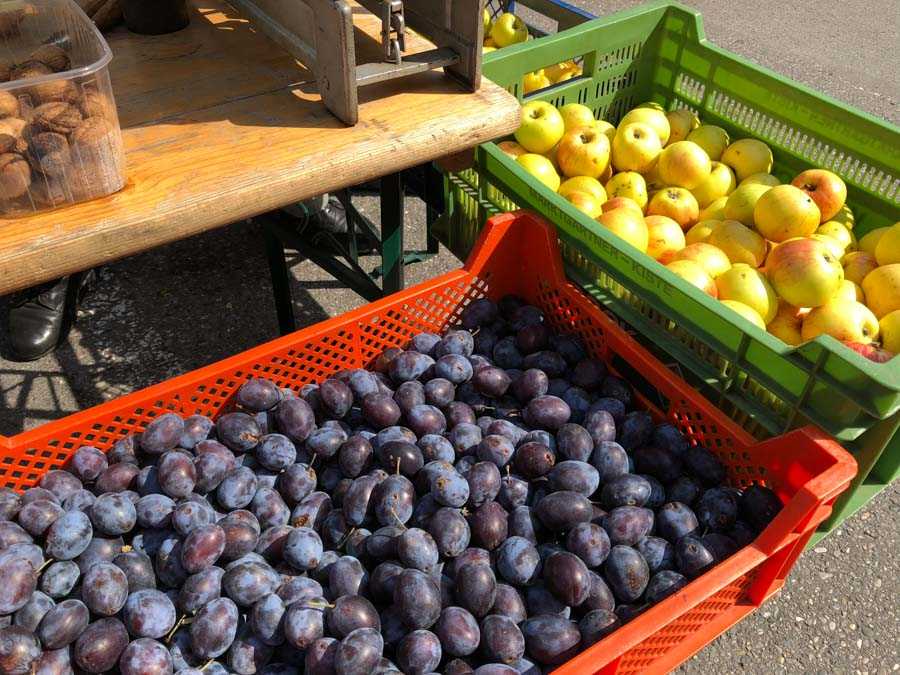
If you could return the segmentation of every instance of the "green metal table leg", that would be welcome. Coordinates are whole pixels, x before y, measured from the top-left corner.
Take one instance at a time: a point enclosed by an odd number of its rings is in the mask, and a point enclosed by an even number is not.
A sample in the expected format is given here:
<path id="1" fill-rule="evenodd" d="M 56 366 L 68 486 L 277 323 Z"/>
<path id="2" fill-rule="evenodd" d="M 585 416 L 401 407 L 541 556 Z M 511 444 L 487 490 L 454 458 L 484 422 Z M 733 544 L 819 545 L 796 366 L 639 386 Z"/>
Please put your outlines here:
<path id="1" fill-rule="evenodd" d="M 280 334 L 285 335 L 296 330 L 295 316 L 293 310 L 293 302 L 290 284 L 290 275 L 286 263 L 284 245 L 272 228 L 270 223 L 265 219 L 261 219 L 263 223 L 264 240 L 271 278 Z"/>
<path id="2" fill-rule="evenodd" d="M 423 200 L 426 205 L 426 230 L 427 254 L 436 255 L 439 251 L 439 242 L 433 231 L 433 225 L 445 210 L 443 188 L 443 176 L 432 162 L 424 166 L 424 175 Z"/>
<path id="3" fill-rule="evenodd" d="M 399 173 L 387 175 L 381 179 L 381 239 L 382 269 L 384 276 L 382 287 L 384 295 L 388 295 L 404 288 L 404 238 L 403 234 L 404 226 L 403 191 L 401 177 Z"/>

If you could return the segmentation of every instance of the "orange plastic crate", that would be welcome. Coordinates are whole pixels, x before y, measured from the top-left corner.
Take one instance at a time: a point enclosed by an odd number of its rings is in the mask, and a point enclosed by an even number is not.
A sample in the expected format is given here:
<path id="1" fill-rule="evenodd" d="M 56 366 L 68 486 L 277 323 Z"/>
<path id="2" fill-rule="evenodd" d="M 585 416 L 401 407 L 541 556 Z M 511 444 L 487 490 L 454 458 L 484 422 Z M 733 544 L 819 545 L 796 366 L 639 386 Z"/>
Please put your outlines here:
<path id="1" fill-rule="evenodd" d="M 468 301 L 485 295 L 495 298 L 514 292 L 540 307 L 556 330 L 581 335 L 589 350 L 637 387 L 640 403 L 662 420 L 670 420 L 694 441 L 714 451 L 729 469 L 729 482 L 737 487 L 761 482 L 776 491 L 786 506 L 757 540 L 555 671 L 562 674 L 664 672 L 680 664 L 779 590 L 817 525 L 829 515 L 834 498 L 847 487 L 857 468 L 852 456 L 812 426 L 759 443 L 651 355 L 565 278 L 553 228 L 532 214 L 518 213 L 498 216 L 488 223 L 466 266 L 366 306 L 185 375 L 10 438 L 0 437 L 0 484 L 22 490 L 32 485 L 47 471 L 61 467 L 77 448 L 88 443 L 106 451 L 119 438 L 142 430 L 152 418 L 167 411 L 215 416 L 228 409 L 238 386 L 252 376 L 268 377 L 279 385 L 297 390 L 306 383 L 320 381 L 340 369 L 366 367 L 385 348 L 404 345 L 419 331 L 439 332 L 454 324 Z"/>

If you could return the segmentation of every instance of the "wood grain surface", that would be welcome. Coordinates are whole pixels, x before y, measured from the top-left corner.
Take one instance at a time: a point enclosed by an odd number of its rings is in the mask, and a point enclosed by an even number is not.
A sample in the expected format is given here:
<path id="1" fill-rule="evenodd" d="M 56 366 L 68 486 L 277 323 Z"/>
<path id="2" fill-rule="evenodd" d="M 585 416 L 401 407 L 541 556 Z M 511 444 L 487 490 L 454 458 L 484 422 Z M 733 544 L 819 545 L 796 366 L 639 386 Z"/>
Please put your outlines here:
<path id="1" fill-rule="evenodd" d="M 228 4 L 219 0 L 194 1 L 191 26 L 167 36 L 137 36 L 121 28 L 107 35 L 114 54 L 111 73 L 126 149 L 127 186 L 115 195 L 27 217 L 0 220 L 0 294 L 101 264 L 328 191 L 351 185 L 462 150 L 515 130 L 519 119 L 519 103 L 505 91 L 485 79 L 479 92 L 469 93 L 440 71 L 364 88 L 360 93 L 360 122 L 352 128 L 339 123 L 321 104 L 311 74 L 259 33 Z M 358 54 L 377 59 L 380 24 L 362 10 L 355 12 Z M 431 47 L 420 38 L 410 37 L 415 51 Z"/>

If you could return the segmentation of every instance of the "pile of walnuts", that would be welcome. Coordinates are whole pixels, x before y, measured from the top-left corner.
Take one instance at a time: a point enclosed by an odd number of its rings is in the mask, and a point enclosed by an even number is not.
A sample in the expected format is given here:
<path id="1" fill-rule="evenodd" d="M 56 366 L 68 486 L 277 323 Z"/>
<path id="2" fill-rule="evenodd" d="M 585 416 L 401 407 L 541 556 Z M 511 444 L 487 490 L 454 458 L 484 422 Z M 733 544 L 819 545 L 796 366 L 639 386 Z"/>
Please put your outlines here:
<path id="1" fill-rule="evenodd" d="M 110 103 L 101 92 L 67 78 L 43 79 L 48 75 L 68 70 L 71 64 L 67 52 L 58 46 L 45 43 L 20 64 L 0 64 L 0 81 L 34 80 L 34 84 L 26 84 L 12 91 L 0 90 L 0 200 L 32 199 L 40 205 L 53 205 L 102 193 L 106 186 L 100 184 L 108 173 L 103 168 L 116 160 L 112 153 L 116 142 L 116 130 L 109 113 Z"/>

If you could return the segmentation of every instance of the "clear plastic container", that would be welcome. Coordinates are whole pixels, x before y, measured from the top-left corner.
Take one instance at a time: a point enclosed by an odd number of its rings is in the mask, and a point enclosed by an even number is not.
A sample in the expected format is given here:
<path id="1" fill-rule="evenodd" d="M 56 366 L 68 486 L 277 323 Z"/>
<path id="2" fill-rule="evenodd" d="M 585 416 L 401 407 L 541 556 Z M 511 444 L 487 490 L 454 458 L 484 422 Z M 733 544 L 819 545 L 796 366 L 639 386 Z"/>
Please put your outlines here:
<path id="1" fill-rule="evenodd" d="M 51 208 L 108 195 L 122 188 L 125 184 L 123 143 L 108 68 L 112 53 L 99 31 L 73 0 L 0 0 L 0 216 L 23 216 Z"/>

